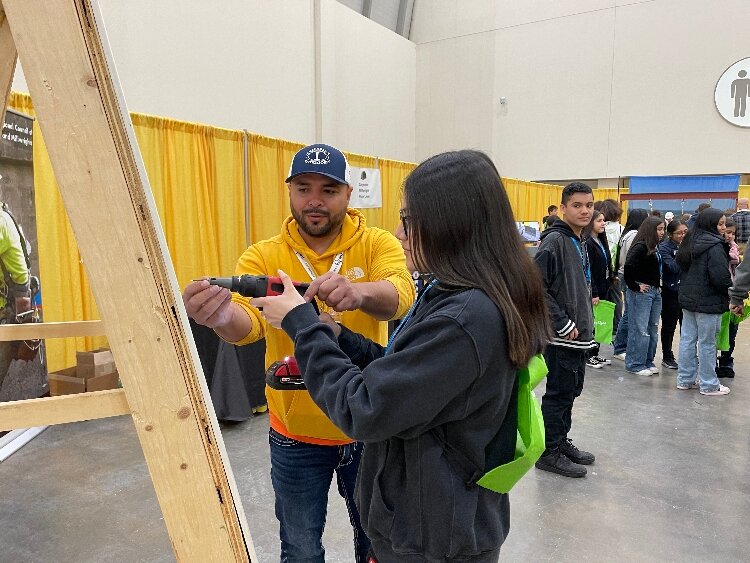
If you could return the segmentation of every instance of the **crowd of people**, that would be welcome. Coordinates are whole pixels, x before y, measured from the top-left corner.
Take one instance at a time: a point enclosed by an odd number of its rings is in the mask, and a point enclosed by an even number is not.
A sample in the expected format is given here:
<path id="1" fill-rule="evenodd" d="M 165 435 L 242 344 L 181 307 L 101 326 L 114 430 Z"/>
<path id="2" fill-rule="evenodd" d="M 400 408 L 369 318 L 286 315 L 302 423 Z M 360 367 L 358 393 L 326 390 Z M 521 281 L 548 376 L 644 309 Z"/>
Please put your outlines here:
<path id="1" fill-rule="evenodd" d="M 717 351 L 716 336 L 729 309 L 729 291 L 741 260 L 740 244 L 747 244 L 750 222 L 748 199 L 739 199 L 737 210 L 723 211 L 702 203 L 693 215 L 677 219 L 670 211 L 662 218 L 659 212 L 636 208 L 630 210 L 624 226 L 620 225 L 622 210 L 614 199 L 595 202 L 590 224 L 583 229 L 583 241 L 587 250 L 591 271 L 590 278 L 593 307 L 602 299 L 610 300 L 615 304 L 613 358 L 624 361 L 625 371 L 642 376 L 650 376 L 661 372 L 655 363 L 657 343 L 661 338 L 662 357 L 661 366 L 678 371 L 677 389 L 699 388 L 701 394 L 711 396 L 730 394 L 730 389 L 720 383 L 719 378 L 734 378 L 733 349 L 738 326 L 736 322 L 729 322 L 729 349 Z M 586 362 L 586 367 L 599 369 L 611 363 L 610 359 L 603 358 L 596 346 Z M 680 347 L 678 355 L 674 355 L 673 342 L 678 323 L 680 327 Z"/>
<path id="2" fill-rule="evenodd" d="M 496 562 L 511 525 L 507 491 L 479 485 L 482 476 L 517 461 L 521 373 L 542 352 L 549 371 L 541 408 L 545 433 L 544 449 L 535 467 L 571 477 L 583 477 L 596 456 L 575 446 L 570 438 L 573 402 L 582 392 L 586 367 L 599 367 L 611 361 L 602 358 L 595 337 L 592 309 L 600 300 L 616 302 L 618 356 L 624 357 L 629 371 L 652 374 L 659 314 L 671 315 L 672 332 L 682 310 L 683 333 L 678 358 L 680 369 L 677 388 L 689 388 L 700 377 L 702 394 L 719 394 L 725 388 L 704 377 L 705 324 L 699 315 L 722 316 L 709 307 L 726 308 L 730 261 L 724 214 L 703 210 L 690 231 L 679 221 L 669 222 L 633 209 L 623 229 L 616 201 L 595 202 L 590 186 L 576 182 L 563 188 L 560 206 L 552 205 L 533 261 L 517 233 L 513 211 L 497 170 L 485 153 L 466 150 L 439 154 L 418 165 L 405 181 L 396 234 L 366 226 L 364 216 L 348 206 L 352 190 L 346 157 L 337 148 L 319 143 L 301 149 L 293 158 L 286 183 L 291 212 L 277 237 L 251 245 L 237 261 L 236 275 L 280 276 L 285 286 L 284 294 L 248 300 L 204 279 L 190 283 L 182 294 L 188 315 L 229 342 L 242 345 L 266 338 L 266 366 L 294 354 L 303 377 L 293 390 L 267 387 L 271 474 L 283 561 L 324 562 L 323 538 L 329 489 L 334 475 L 352 525 L 356 563 L 446 561 Z M 702 280 L 715 284 L 715 299 L 696 303 L 683 289 Z M 662 309 L 664 282 L 677 295 Z M 737 312 L 748 292 L 733 294 L 732 310 Z M 389 339 L 384 320 L 402 319 Z M 310 282 L 305 294 L 300 296 L 292 280 Z M 750 286 L 750 271 L 739 276 Z"/>

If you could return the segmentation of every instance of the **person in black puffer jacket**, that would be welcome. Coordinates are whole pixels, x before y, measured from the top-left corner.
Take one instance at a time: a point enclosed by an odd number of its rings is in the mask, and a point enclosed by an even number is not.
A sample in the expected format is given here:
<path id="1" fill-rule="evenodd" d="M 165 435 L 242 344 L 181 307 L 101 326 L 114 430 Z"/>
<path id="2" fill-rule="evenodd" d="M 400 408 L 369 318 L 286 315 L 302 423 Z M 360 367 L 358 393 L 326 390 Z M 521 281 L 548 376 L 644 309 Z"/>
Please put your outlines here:
<path id="1" fill-rule="evenodd" d="M 662 268 L 661 257 L 657 248 L 664 234 L 665 222 L 659 217 L 649 216 L 640 226 L 628 253 L 624 270 L 625 282 L 629 290 L 626 299 L 629 321 L 625 365 L 627 371 L 644 376 L 650 376 L 659 372 L 654 363 L 658 334 L 658 323 L 661 310 L 661 282 Z"/>
<path id="2" fill-rule="evenodd" d="M 685 237 L 675 258 L 681 270 L 679 296 L 679 302 L 683 312 L 679 358 L 677 388 L 685 390 L 695 386 L 697 377 L 700 381 L 700 393 L 704 395 L 727 395 L 730 389 L 720 384 L 715 371 L 716 353 L 716 335 L 720 329 L 722 315 L 729 307 L 728 289 L 732 285 L 729 267 L 729 248 L 723 236 L 725 228 L 725 216 L 719 209 L 707 208 L 700 213 L 692 230 Z"/>
<path id="3" fill-rule="evenodd" d="M 663 270 L 661 328 L 662 365 L 670 369 L 677 369 L 678 365 L 672 350 L 672 344 L 678 321 L 682 322 L 682 314 L 678 299 L 680 269 L 676 262 L 675 257 L 681 243 L 687 231 L 685 223 L 679 220 L 672 220 L 667 226 L 667 238 L 659 244 L 659 252 L 662 259 Z"/>

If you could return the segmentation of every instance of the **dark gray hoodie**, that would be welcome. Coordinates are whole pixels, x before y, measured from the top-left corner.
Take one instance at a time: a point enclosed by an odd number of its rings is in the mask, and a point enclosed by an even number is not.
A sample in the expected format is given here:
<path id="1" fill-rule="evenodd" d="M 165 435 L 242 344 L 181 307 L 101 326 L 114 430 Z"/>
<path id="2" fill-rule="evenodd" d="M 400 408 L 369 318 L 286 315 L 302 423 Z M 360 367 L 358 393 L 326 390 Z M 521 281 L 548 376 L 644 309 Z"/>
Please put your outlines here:
<path id="1" fill-rule="evenodd" d="M 581 240 L 564 221 L 557 221 L 541 234 L 541 241 L 534 259 L 540 270 L 545 288 L 548 308 L 556 335 L 549 344 L 568 348 L 586 350 L 591 348 L 596 344 L 593 340 L 593 322 L 591 289 L 585 275 L 584 262 L 588 264 L 585 244 L 581 244 Z M 576 328 L 579 336 L 574 340 L 563 338 Z"/>
<path id="2" fill-rule="evenodd" d="M 430 289 L 417 306 L 412 317 L 395 338 L 388 355 L 383 356 L 383 347 L 345 330 L 336 342 L 330 327 L 320 322 L 309 303 L 293 309 L 283 320 L 282 327 L 295 342 L 295 354 L 313 400 L 344 433 L 366 443 L 357 481 L 357 503 L 363 525 L 382 563 L 421 561 L 435 562 L 496 554 L 509 531 L 509 497 L 478 486 L 468 486 L 445 454 L 443 443 L 460 452 L 480 476 L 487 470 L 514 459 L 517 428 L 517 370 L 508 357 L 505 322 L 496 306 L 482 290 L 445 291 L 437 287 Z"/>

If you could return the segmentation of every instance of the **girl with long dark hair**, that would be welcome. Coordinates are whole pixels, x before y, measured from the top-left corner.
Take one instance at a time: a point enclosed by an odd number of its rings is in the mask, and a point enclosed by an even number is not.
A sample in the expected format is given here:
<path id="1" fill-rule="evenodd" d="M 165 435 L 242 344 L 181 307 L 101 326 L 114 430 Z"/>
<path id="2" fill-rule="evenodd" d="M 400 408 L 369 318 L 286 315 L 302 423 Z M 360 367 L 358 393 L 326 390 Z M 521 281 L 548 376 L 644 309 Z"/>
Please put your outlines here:
<path id="1" fill-rule="evenodd" d="M 644 209 L 637 208 L 629 210 L 627 218 L 626 224 L 615 250 L 615 265 L 617 272 L 619 287 L 623 294 L 624 310 L 616 328 L 616 335 L 613 343 L 614 357 L 621 360 L 625 360 L 628 337 L 628 314 L 627 309 L 628 289 L 626 286 L 624 278 L 624 268 L 628 252 L 640 226 L 648 216 L 648 212 Z"/>
<path id="2" fill-rule="evenodd" d="M 682 312 L 678 300 L 679 280 L 680 270 L 675 258 L 680 245 L 688 229 L 686 225 L 680 220 L 673 220 L 666 226 L 667 238 L 659 244 L 659 251 L 662 261 L 663 269 L 661 327 L 662 366 L 672 369 L 678 369 L 678 364 L 672 350 L 673 339 L 677 324 L 682 318 Z"/>
<path id="3" fill-rule="evenodd" d="M 712 396 L 729 394 L 729 388 L 720 384 L 715 370 L 716 360 L 716 336 L 721 326 L 721 316 L 729 307 L 728 289 L 732 284 L 729 268 L 729 248 L 724 236 L 726 218 L 721 210 L 710 207 L 701 211 L 696 220 L 693 229 L 689 230 L 678 250 L 676 259 L 681 270 L 679 300 L 683 315 L 679 353 L 677 389 L 686 390 L 699 384 L 701 394 Z"/>
<path id="4" fill-rule="evenodd" d="M 661 307 L 662 263 L 658 249 L 658 245 L 664 235 L 665 223 L 661 217 L 649 216 L 643 222 L 639 228 L 628 253 L 624 271 L 625 282 L 629 291 L 626 306 L 628 313 L 628 337 L 625 361 L 625 370 L 639 375 L 650 376 L 659 372 L 654 363 L 658 334 L 658 325 Z"/>
<path id="5" fill-rule="evenodd" d="M 588 254 L 591 274 L 592 305 L 596 305 L 601 300 L 607 300 L 610 293 L 613 278 L 612 263 L 605 226 L 605 217 L 603 212 L 594 210 L 590 224 L 582 232 Z M 612 362 L 599 356 L 600 347 L 598 343 L 586 363 L 587 367 L 598 369 Z"/>
<path id="6" fill-rule="evenodd" d="M 543 349 L 551 333 L 541 278 L 518 236 L 510 203 L 494 165 L 486 155 L 472 150 L 439 154 L 418 165 L 405 182 L 400 228 L 396 231 L 411 270 L 431 273 L 431 279 L 385 349 L 341 327 L 326 325 L 297 293 L 286 276 L 283 296 L 254 299 L 272 326 L 281 326 L 295 342 L 295 354 L 312 398 L 337 426 L 352 438 L 366 442 L 357 482 L 357 504 L 376 560 L 425 560 L 498 561 L 500 547 L 509 531 L 509 497 L 480 487 L 469 487 L 445 452 L 455 449 L 478 474 L 514 459 L 517 430 L 517 370 Z M 314 281 L 308 294 L 318 291 Z"/>

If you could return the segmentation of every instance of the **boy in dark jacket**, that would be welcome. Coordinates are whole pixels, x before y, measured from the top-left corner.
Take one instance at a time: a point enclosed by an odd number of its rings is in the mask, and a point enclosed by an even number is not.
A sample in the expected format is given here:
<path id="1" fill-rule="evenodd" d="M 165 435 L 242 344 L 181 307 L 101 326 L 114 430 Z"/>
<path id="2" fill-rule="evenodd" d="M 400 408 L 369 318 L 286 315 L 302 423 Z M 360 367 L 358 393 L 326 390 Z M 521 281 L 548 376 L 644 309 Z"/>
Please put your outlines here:
<path id="1" fill-rule="evenodd" d="M 594 463 L 594 454 L 579 450 L 568 437 L 574 400 L 582 393 L 586 358 L 595 345 L 593 338 L 593 321 L 591 304 L 590 271 L 587 254 L 581 240 L 581 231 L 591 220 L 594 200 L 591 188 L 583 183 L 571 183 L 563 189 L 560 210 L 563 217 L 543 232 L 535 260 L 541 272 L 546 291 L 546 299 L 556 335 L 545 349 L 544 356 L 549 370 L 545 394 L 542 400 L 542 410 L 545 424 L 546 450 L 536 464 L 537 468 L 570 477 L 582 477 L 586 475 L 585 465 Z"/>

